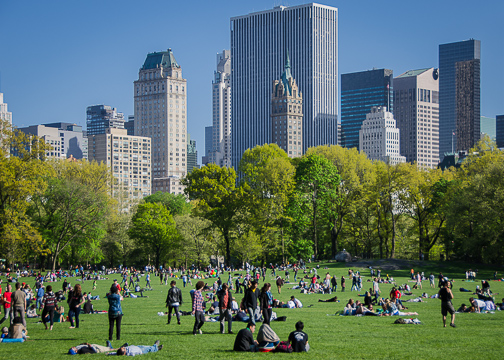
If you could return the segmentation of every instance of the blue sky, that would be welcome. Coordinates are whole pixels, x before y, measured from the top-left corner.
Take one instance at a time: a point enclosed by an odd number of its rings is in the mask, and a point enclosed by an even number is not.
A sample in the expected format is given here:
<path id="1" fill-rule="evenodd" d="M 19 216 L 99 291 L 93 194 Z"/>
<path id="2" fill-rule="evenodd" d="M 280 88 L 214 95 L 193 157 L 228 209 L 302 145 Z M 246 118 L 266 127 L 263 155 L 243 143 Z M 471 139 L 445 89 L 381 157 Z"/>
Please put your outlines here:
<path id="1" fill-rule="evenodd" d="M 0 57 L 1 91 L 13 115 L 14 123 L 18 127 L 50 122 L 73 122 L 84 126 L 86 106 L 97 104 L 112 105 L 127 116 L 133 113 L 133 86 L 147 53 L 172 48 L 188 82 L 188 131 L 197 142 L 199 157 L 204 153 L 204 127 L 211 124 L 211 83 L 215 66 L 215 54 L 230 47 L 229 21 L 230 17 L 273 8 L 278 5 L 292 6 L 302 4 L 308 1 L 262 1 L 168 1 L 154 0 L 132 1 L 128 0 L 44 1 L 27 0 L 21 1 L 0 0 Z M 493 117 L 504 112 L 504 31 L 502 25 L 504 14 L 504 0 L 469 1 L 461 0 L 428 1 L 388 1 L 328 0 L 319 2 L 339 8 L 339 74 L 377 68 L 391 68 L 396 76 L 407 70 L 438 66 L 438 45 L 473 38 L 482 40 L 481 81 L 481 115 Z"/>

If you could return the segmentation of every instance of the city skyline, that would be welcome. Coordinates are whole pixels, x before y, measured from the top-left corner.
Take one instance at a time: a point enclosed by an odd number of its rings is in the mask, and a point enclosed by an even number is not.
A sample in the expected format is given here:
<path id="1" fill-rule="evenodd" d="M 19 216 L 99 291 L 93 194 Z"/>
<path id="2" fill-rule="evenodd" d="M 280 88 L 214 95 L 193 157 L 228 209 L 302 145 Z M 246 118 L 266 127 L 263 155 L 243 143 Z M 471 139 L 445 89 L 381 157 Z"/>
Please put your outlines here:
<path id="1" fill-rule="evenodd" d="M 191 85 L 188 94 L 188 131 L 197 142 L 200 155 L 204 155 L 204 127 L 212 124 L 212 96 L 210 86 L 215 68 L 215 54 L 230 47 L 230 18 L 259 11 L 269 10 L 278 5 L 293 6 L 307 3 L 302 1 L 279 2 L 259 1 L 252 3 L 222 2 L 217 6 L 204 2 L 193 4 L 170 4 L 170 11 L 180 15 L 169 20 L 170 27 L 166 30 L 166 12 L 139 12 L 133 2 L 92 2 L 80 3 L 55 2 L 57 6 L 47 7 L 40 3 L 28 1 L 24 3 L 4 2 L 0 3 L 0 13 L 4 15 L 0 30 L 4 35 L 0 65 L 1 80 L 0 89 L 13 116 L 15 126 L 21 127 L 51 122 L 73 122 L 85 127 L 86 107 L 95 104 L 111 104 L 127 116 L 133 114 L 133 83 L 146 54 L 172 48 L 177 55 L 177 60 L 184 65 L 184 76 Z M 393 1 L 382 4 L 366 1 L 353 4 L 334 1 L 324 1 L 318 3 L 338 8 L 339 81 L 341 74 L 377 68 L 390 68 L 398 75 L 411 69 L 438 67 L 438 48 L 440 44 L 462 41 L 471 38 L 481 40 L 481 115 L 493 117 L 502 113 L 502 87 L 504 73 L 499 60 L 503 58 L 502 31 L 497 28 L 504 4 L 496 2 L 475 5 L 467 1 L 429 2 L 423 4 L 436 10 L 415 16 L 416 5 Z M 104 22 L 98 27 L 89 26 L 89 19 L 98 6 L 103 13 L 111 12 L 118 19 L 125 22 Z M 376 27 L 382 27 L 393 18 L 386 40 L 376 37 Z M 26 52 L 36 53 L 36 64 L 32 56 L 24 56 Z M 146 20 L 150 25 L 150 31 L 143 33 Z M 50 112 L 52 108 L 60 108 L 59 113 Z M 37 69 L 35 75 L 26 69 Z M 162 2 L 150 1 L 161 6 Z"/>

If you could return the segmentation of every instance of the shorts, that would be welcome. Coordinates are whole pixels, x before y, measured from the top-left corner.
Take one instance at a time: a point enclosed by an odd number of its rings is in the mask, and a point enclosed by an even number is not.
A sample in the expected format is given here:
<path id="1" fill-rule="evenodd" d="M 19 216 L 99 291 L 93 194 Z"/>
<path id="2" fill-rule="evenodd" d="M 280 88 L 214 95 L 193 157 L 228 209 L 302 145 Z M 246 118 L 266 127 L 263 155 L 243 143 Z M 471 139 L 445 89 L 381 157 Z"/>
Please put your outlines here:
<path id="1" fill-rule="evenodd" d="M 442 315 L 445 316 L 449 313 L 452 315 L 455 313 L 455 310 L 451 302 L 452 301 L 447 301 L 449 302 L 442 302 L 441 311 L 442 311 Z"/>

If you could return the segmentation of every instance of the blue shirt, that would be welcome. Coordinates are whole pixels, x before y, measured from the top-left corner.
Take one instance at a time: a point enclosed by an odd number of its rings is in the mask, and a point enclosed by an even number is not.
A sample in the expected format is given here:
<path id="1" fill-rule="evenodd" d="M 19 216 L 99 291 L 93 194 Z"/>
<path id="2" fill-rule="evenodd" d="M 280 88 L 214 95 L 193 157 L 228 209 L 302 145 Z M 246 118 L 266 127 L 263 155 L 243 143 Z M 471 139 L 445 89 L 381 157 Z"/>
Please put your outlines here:
<path id="1" fill-rule="evenodd" d="M 40 287 L 37 292 L 37 297 L 41 298 L 43 297 L 45 293 L 44 288 Z"/>
<path id="2" fill-rule="evenodd" d="M 109 303 L 109 307 L 108 314 L 113 316 L 122 315 L 121 300 L 121 296 L 118 294 L 109 294 L 107 296 Z"/>

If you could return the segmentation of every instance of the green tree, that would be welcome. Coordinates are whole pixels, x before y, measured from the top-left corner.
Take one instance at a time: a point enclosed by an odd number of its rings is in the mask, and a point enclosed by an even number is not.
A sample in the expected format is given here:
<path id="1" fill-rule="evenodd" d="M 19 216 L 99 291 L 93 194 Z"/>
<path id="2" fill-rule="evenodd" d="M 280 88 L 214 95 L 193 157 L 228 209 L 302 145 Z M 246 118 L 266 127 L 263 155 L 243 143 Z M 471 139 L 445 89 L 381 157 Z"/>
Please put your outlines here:
<path id="1" fill-rule="evenodd" d="M 208 231 L 211 225 L 209 221 L 203 218 L 192 216 L 188 214 L 176 216 L 175 218 L 176 226 L 183 242 L 183 246 L 180 247 L 179 252 L 182 256 L 186 269 L 188 266 L 188 262 L 195 262 L 199 269 L 203 263 L 208 265 L 213 248 L 211 246 L 214 239 Z"/>
<path id="2" fill-rule="evenodd" d="M 199 169 L 195 169 L 180 182 L 185 186 L 184 192 L 190 198 L 199 200 L 194 209 L 194 214 L 207 220 L 211 223 L 214 228 L 220 231 L 224 239 L 226 251 L 226 264 L 229 264 L 231 253 L 230 247 L 232 230 L 235 229 L 238 219 L 238 214 L 243 205 L 243 189 L 236 186 L 236 174 L 234 169 L 223 167 L 213 164 L 209 164 Z"/>
<path id="3" fill-rule="evenodd" d="M 130 237 L 138 241 L 138 246 L 148 254 L 154 256 L 155 262 L 155 267 L 159 268 L 161 261 L 167 259 L 169 255 L 173 255 L 178 244 L 179 236 L 173 217 L 163 204 L 156 203 L 143 203 L 138 206 L 137 210 L 132 219 L 132 225 L 129 231 Z"/>
<path id="4" fill-rule="evenodd" d="M 314 254 L 317 259 L 319 255 L 318 240 L 318 232 L 319 222 L 324 223 L 324 218 L 330 210 L 329 207 L 337 201 L 337 190 L 340 180 L 336 166 L 329 160 L 323 156 L 315 154 L 308 154 L 300 159 L 296 169 L 296 189 L 301 195 L 297 197 L 298 203 L 302 208 L 300 211 L 305 212 L 309 212 L 311 218 L 312 232 L 312 237 L 314 248 Z"/>
<path id="5" fill-rule="evenodd" d="M 47 189 L 43 193 L 32 197 L 31 208 L 31 216 L 46 243 L 50 253 L 52 268 L 54 272 L 60 254 L 69 246 L 75 246 L 80 247 L 72 250 L 73 255 L 79 252 L 89 257 L 89 250 L 99 246 L 101 240 L 105 234 L 105 220 L 112 207 L 111 199 L 109 195 L 110 173 L 106 165 L 81 161 L 72 162 L 68 161 L 56 161 L 52 163 L 55 175 L 47 179 Z"/>
<path id="6" fill-rule="evenodd" d="M 35 136 L 29 136 L 18 130 L 13 130 L 9 123 L 0 119 L 0 251 L 6 258 L 9 264 L 17 260 L 26 260 L 30 257 L 47 254 L 44 240 L 32 223 L 27 213 L 31 198 L 44 192 L 47 185 L 45 176 L 52 171 L 49 165 L 40 160 L 45 156 L 45 152 L 51 148 L 41 139 Z M 11 156 L 10 150 L 18 156 Z"/>
<path id="7" fill-rule="evenodd" d="M 185 215 L 191 213 L 191 206 L 184 195 L 180 194 L 175 195 L 168 192 L 164 192 L 158 191 L 156 193 L 146 197 L 142 200 L 149 203 L 159 203 L 165 206 L 170 212 L 172 216 Z"/>
<path id="8" fill-rule="evenodd" d="M 373 180 L 374 175 L 372 163 L 363 153 L 359 153 L 356 148 L 348 149 L 336 145 L 334 146 L 322 146 L 311 148 L 307 151 L 307 155 L 316 154 L 324 157 L 330 161 L 335 167 L 336 171 L 340 178 L 340 181 L 334 181 L 333 183 L 336 194 L 328 198 L 327 210 L 331 227 L 331 257 L 335 258 L 338 248 L 338 243 L 345 221 L 352 220 L 360 201 L 363 197 L 365 187 L 369 185 Z"/>
<path id="9" fill-rule="evenodd" d="M 255 234 L 259 239 L 264 260 L 280 245 L 284 262 L 286 252 L 284 231 L 286 225 L 291 219 L 286 216 L 285 210 L 295 186 L 294 174 L 295 169 L 286 153 L 275 144 L 266 144 L 246 150 L 241 160 L 239 170 L 243 175 L 243 187 L 246 193 L 245 200 L 247 207 L 247 222 L 251 228 L 246 234 Z M 280 244 L 276 240 L 280 238 Z"/>
<path id="10" fill-rule="evenodd" d="M 127 266 L 128 261 L 127 260 L 134 247 L 134 242 L 129 236 L 128 230 L 131 222 L 131 215 L 128 213 L 113 213 L 107 218 L 106 229 L 106 233 L 101 246 L 105 258 L 110 267 L 113 267 L 120 264 Z"/>

